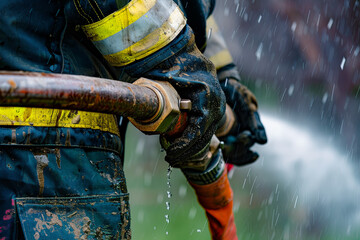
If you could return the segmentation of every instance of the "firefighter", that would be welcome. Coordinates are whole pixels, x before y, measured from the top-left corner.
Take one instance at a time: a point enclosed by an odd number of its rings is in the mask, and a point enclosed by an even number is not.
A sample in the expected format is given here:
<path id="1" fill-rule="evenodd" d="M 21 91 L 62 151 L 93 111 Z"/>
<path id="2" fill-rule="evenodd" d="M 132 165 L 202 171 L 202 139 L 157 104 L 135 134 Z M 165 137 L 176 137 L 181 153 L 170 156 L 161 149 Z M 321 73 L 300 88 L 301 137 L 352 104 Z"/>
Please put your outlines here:
<path id="1" fill-rule="evenodd" d="M 222 150 L 214 159 L 219 158 L 225 160 L 226 166 L 219 164 L 219 168 L 217 172 L 221 172 L 221 167 L 224 168 L 222 175 L 209 181 L 203 179 L 199 181 L 199 177 L 197 172 L 193 170 L 182 169 L 189 182 L 194 189 L 200 204 L 204 209 L 207 217 L 211 234 L 213 240 L 236 240 L 236 227 L 234 221 L 234 216 L 232 211 L 233 203 L 232 191 L 227 178 L 227 172 L 232 170 L 233 166 L 243 166 L 252 163 L 258 159 L 259 155 L 250 149 L 255 143 L 264 145 L 267 141 L 266 131 L 260 119 L 258 111 L 258 104 L 255 96 L 248 88 L 241 83 L 240 75 L 233 60 L 230 52 L 227 47 L 226 42 L 219 29 L 213 16 L 204 18 L 202 14 L 195 14 L 188 16 L 188 23 L 194 29 L 198 29 L 196 37 L 199 49 L 205 50 L 204 55 L 212 61 L 216 68 L 219 81 L 226 97 L 226 112 L 219 124 L 216 134 L 223 143 Z M 198 26 L 198 22 L 203 23 L 199 18 L 203 18 L 206 22 L 206 29 Z M 204 175 L 211 175 L 210 170 Z"/>
<path id="2" fill-rule="evenodd" d="M 210 142 L 225 111 L 225 97 L 217 80 L 215 67 L 198 49 L 200 36 L 196 38 L 184 15 L 191 15 L 184 4 L 170 0 L 113 0 L 109 1 L 89 0 L 37 0 L 29 1 L 1 1 L 0 58 L 0 69 L 5 70 L 82 75 L 132 82 L 141 76 L 171 83 L 181 97 L 192 100 L 192 108 L 189 112 L 185 130 L 177 136 L 161 135 L 161 142 L 166 150 L 166 160 L 172 166 L 181 168 L 200 196 L 203 186 L 215 185 L 224 192 L 224 207 L 229 208 L 232 196 L 223 163 L 221 151 L 214 151 L 206 171 L 191 171 L 192 162 L 207 156 Z M 120 117 L 108 114 L 54 109 L 15 107 L 0 107 L 0 158 L 1 162 L 0 225 L 0 239 L 84 239 L 88 238 L 107 239 L 131 239 L 129 202 L 123 167 L 123 145 L 127 120 L 118 125 Z M 214 239 L 236 239 L 235 227 L 232 220 L 223 226 L 211 226 Z M 214 2 L 194 1 L 203 21 L 209 16 Z"/>
<path id="3" fill-rule="evenodd" d="M 226 162 L 237 166 L 241 166 L 252 163 L 258 159 L 259 154 L 249 149 L 256 143 L 263 144 L 267 143 L 267 138 L 265 129 L 260 119 L 258 111 L 258 103 L 255 96 L 246 86 L 242 84 L 240 74 L 234 62 L 225 40 L 213 16 L 210 16 L 207 20 L 207 31 L 210 36 L 207 41 L 207 46 L 204 55 L 210 59 L 214 64 L 216 68 L 219 81 L 226 97 L 227 106 L 233 110 L 234 124 L 219 124 L 225 127 L 217 130 L 216 134 L 224 143 L 223 152 Z M 225 112 L 229 113 L 229 109 Z"/>

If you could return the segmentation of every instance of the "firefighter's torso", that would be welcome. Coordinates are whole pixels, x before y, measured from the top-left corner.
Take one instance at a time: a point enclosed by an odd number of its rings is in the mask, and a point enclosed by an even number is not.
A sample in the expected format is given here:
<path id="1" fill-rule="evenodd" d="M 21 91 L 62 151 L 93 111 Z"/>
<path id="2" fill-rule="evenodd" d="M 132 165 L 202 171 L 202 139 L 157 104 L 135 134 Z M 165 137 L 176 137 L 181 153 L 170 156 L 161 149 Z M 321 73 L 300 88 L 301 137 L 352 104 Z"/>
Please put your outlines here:
<path id="1" fill-rule="evenodd" d="M 122 139 L 119 132 L 118 120 L 114 115 L 82 111 L 17 107 L 0 107 L 0 175 L 1 181 L 0 208 L 0 239 L 41 239 L 45 238 L 58 239 L 78 239 L 90 236 L 95 238 L 110 237 L 130 239 L 129 204 L 122 164 Z M 75 23 L 76 19 L 67 8 L 72 1 L 43 0 L 25 1 L 0 1 L 0 69 L 5 70 L 77 74 L 108 78 L 114 78 L 113 70 L 103 59 L 81 32 Z"/>
<path id="2" fill-rule="evenodd" d="M 128 197 L 122 165 L 123 145 L 118 126 L 119 119 L 113 115 L 80 111 L 16 107 L 0 107 L 0 179 L 2 190 L 0 194 L 0 238 L 19 239 L 24 235 L 26 239 L 96 239 L 130 239 L 130 234 Z M 187 1 L 176 1 L 179 6 L 170 0 L 103 0 L 14 0 L 0 2 L 0 69 L 4 70 L 75 74 L 127 81 L 132 77 L 136 78 L 182 49 L 189 41 L 192 31 L 186 24 L 186 16 L 190 19 L 205 19 L 211 12 L 213 1 L 197 0 L 195 5 L 188 6 Z M 200 7 L 200 17 L 192 17 L 195 10 L 194 6 Z M 205 29 L 195 31 L 205 38 Z"/>

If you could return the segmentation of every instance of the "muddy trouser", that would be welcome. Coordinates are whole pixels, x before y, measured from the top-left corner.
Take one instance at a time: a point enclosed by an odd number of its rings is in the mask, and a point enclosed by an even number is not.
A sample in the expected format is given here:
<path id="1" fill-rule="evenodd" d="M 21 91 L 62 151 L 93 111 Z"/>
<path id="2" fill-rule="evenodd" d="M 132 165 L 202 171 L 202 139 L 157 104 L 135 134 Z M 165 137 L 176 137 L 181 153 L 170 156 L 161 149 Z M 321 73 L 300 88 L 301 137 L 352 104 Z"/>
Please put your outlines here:
<path id="1" fill-rule="evenodd" d="M 87 129 L 40 127 L 22 126 L 24 127 L 0 127 L 0 240 L 11 239 L 130 239 L 130 219 L 128 195 L 120 156 L 122 149 L 121 141 L 118 135 L 98 130 Z"/>

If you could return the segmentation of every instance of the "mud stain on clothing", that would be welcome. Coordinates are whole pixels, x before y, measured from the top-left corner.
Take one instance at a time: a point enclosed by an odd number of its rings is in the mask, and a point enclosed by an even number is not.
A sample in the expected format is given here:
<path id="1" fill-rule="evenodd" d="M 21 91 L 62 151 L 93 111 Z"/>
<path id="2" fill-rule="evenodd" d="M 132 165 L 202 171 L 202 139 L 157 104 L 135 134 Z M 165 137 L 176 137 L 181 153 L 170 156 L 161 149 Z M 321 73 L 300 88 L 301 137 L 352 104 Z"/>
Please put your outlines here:
<path id="1" fill-rule="evenodd" d="M 43 235 L 47 236 L 46 230 L 50 230 L 50 232 L 56 231 L 55 230 L 54 226 L 58 224 L 61 228 L 63 225 L 63 223 L 62 222 L 56 214 L 49 211 L 50 210 L 45 210 L 45 215 L 48 217 L 50 217 L 50 220 L 48 221 L 44 219 L 46 218 L 43 214 L 41 218 L 34 218 L 36 225 L 34 229 L 36 231 L 33 236 L 34 236 L 34 239 L 40 239 L 40 236 Z M 31 208 L 27 211 L 27 214 L 35 214 L 37 211 Z"/>
<path id="2" fill-rule="evenodd" d="M 48 166 L 49 162 L 47 155 L 43 154 L 44 155 L 34 155 L 35 160 L 36 158 L 37 164 L 36 168 L 37 174 L 37 175 L 39 186 L 39 195 L 42 196 L 44 189 L 45 180 L 44 177 L 44 169 Z"/>
<path id="3" fill-rule="evenodd" d="M 66 138 L 65 142 L 65 146 L 71 146 L 71 136 L 70 129 L 67 129 Z"/>
<path id="4" fill-rule="evenodd" d="M 16 129 L 12 129 L 12 133 L 11 142 L 12 144 L 16 144 Z"/>
<path id="5" fill-rule="evenodd" d="M 61 157 L 60 148 L 59 150 L 58 148 L 54 150 L 56 159 L 56 162 L 59 169 L 61 169 Z"/>
<path id="6" fill-rule="evenodd" d="M 76 239 L 88 239 L 88 236 L 91 232 L 90 226 L 91 222 L 90 218 L 86 216 L 81 219 L 83 220 L 79 222 L 77 221 L 73 221 L 69 223 L 69 224 L 73 230 L 75 240 Z M 83 223 L 83 225 L 80 224 Z M 85 234 L 80 234 L 83 233 Z"/>
<path id="7" fill-rule="evenodd" d="M 61 228 L 63 225 L 63 223 L 62 222 L 57 215 L 53 213 L 48 210 L 46 210 L 46 215 L 49 217 L 51 217 L 51 220 L 49 222 L 50 225 L 54 225 L 56 224 L 60 226 Z"/>
<path id="8" fill-rule="evenodd" d="M 32 108 L 26 108 L 23 115 L 23 120 L 25 123 L 27 119 L 31 116 L 32 112 Z"/>
<path id="9" fill-rule="evenodd" d="M 81 119 L 80 120 L 80 115 L 77 115 L 70 121 L 74 124 L 79 124 Z"/>
<path id="10" fill-rule="evenodd" d="M 31 128 L 28 128 L 26 138 L 26 144 L 28 145 L 32 143 L 30 143 L 31 135 Z"/>

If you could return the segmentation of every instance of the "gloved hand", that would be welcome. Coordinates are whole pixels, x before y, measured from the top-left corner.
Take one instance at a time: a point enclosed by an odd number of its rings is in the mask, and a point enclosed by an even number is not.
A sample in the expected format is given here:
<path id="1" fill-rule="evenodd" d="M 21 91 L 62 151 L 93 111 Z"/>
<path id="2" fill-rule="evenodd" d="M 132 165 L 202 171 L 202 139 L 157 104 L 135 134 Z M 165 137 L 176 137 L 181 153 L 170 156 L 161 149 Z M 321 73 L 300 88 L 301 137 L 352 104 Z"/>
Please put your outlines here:
<path id="1" fill-rule="evenodd" d="M 255 143 L 264 144 L 267 142 L 267 138 L 264 126 L 261 122 L 257 109 L 257 101 L 253 93 L 235 79 L 230 78 L 222 81 L 220 83 L 226 97 L 226 101 L 234 112 L 236 120 L 234 125 L 231 129 L 225 136 L 219 137 L 220 140 L 224 142 L 223 151 L 224 158 L 226 162 L 239 166 L 254 162 L 259 156 L 256 152 L 251 151 L 250 149 Z"/>
<path id="2" fill-rule="evenodd" d="M 187 114 L 187 125 L 184 131 L 178 135 L 171 135 L 163 134 L 160 140 L 163 147 L 166 151 L 166 155 L 165 159 L 172 167 L 187 168 L 192 166 L 192 161 L 196 161 L 200 158 L 202 153 L 205 155 L 211 139 L 217 128 L 217 124 L 221 118 L 225 111 L 225 97 L 216 76 L 215 66 L 206 58 L 202 54 L 198 49 L 195 43 L 194 36 L 192 35 L 187 45 L 178 52 L 169 58 L 163 61 L 141 76 L 151 79 L 168 81 L 175 88 L 182 99 L 190 99 L 192 103 L 192 108 Z"/>

